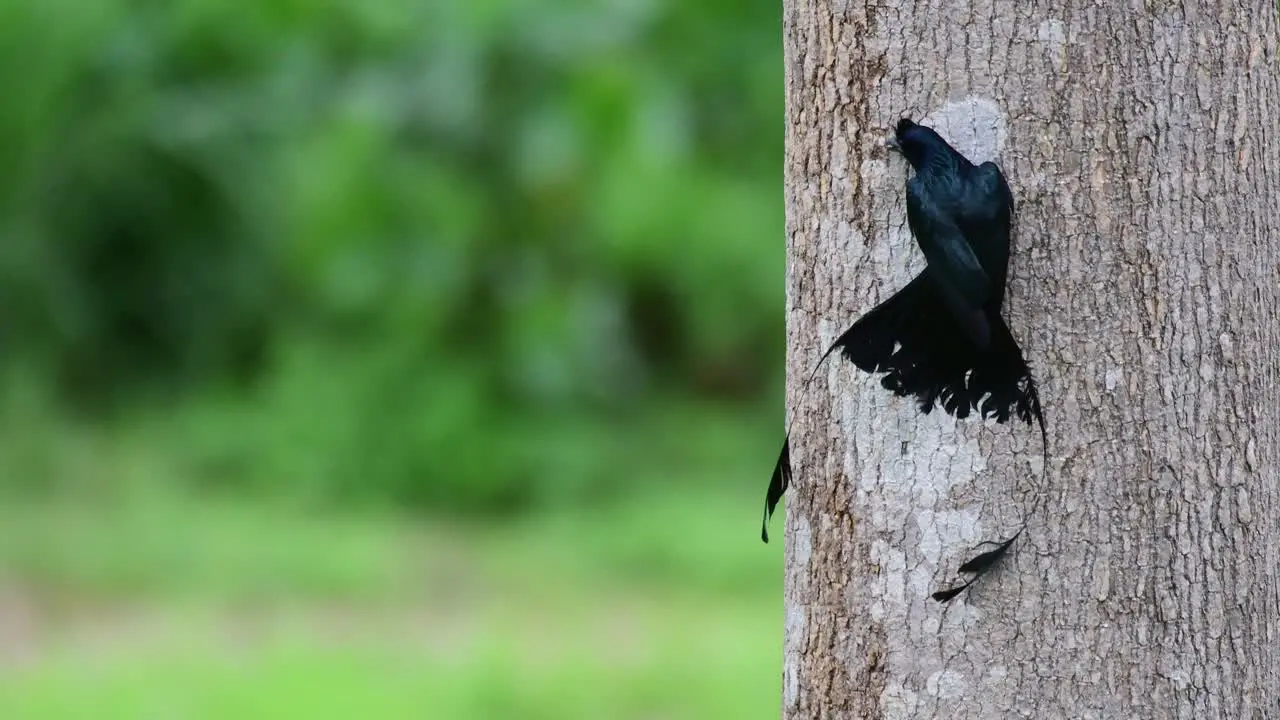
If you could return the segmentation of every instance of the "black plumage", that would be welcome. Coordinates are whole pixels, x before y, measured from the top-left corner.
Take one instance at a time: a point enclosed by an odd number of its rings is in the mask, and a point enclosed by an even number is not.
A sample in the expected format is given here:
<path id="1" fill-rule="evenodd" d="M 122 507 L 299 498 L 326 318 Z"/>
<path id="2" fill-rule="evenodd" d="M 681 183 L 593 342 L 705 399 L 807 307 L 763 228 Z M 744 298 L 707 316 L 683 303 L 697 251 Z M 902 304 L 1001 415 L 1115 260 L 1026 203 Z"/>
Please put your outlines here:
<path id="1" fill-rule="evenodd" d="M 1036 384 L 1021 350 L 1000 314 L 1006 285 L 1014 209 L 1013 195 L 1000 169 L 989 161 L 975 166 L 932 129 L 903 118 L 887 145 L 903 154 L 916 172 L 906 183 L 908 225 L 927 261 L 926 269 L 894 295 L 859 319 L 827 349 L 814 371 L 836 350 L 864 372 L 882 374 L 881 385 L 896 395 L 915 399 L 921 412 L 927 414 L 936 406 L 959 419 L 975 411 L 1002 424 L 1014 416 L 1029 424 L 1033 419 L 1039 424 L 1047 460 L 1047 433 Z M 791 481 L 788 433 L 766 494 L 764 542 L 769 518 Z M 1009 547 L 1005 543 L 977 573 L 984 573 Z"/>
<path id="2" fill-rule="evenodd" d="M 958 571 L 962 573 L 971 573 L 975 576 L 967 581 L 951 588 L 933 593 L 931 597 L 940 602 L 946 602 L 958 595 L 970 586 L 980 577 L 989 571 L 1004 555 L 1012 544 L 1023 531 L 1020 530 L 1007 540 L 999 543 L 991 542 L 983 543 L 997 545 L 994 549 L 980 554 L 972 558 L 961 566 Z"/>

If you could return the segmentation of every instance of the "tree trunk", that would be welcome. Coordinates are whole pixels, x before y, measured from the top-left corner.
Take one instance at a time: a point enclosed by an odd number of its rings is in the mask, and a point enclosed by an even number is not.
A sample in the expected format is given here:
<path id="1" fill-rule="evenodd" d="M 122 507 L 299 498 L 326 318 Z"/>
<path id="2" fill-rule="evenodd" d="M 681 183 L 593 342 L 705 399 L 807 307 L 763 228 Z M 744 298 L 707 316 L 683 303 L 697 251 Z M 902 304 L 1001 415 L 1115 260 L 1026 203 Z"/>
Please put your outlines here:
<path id="1" fill-rule="evenodd" d="M 1280 718 L 1280 495 L 1277 478 L 1280 245 L 1280 64 L 1276 8 L 1270 0 L 1092 3 L 999 0 L 863 3 L 784 0 L 787 99 L 788 365 L 795 481 L 786 509 L 786 630 L 783 705 L 785 718 Z M 995 158 L 1012 184 L 1018 212 L 1005 315 L 1038 379 L 1049 428 L 1049 467 L 1041 467 L 1039 434 L 1029 426 L 920 414 L 847 363 L 833 361 L 803 396 L 799 386 L 829 341 L 924 267 L 905 222 L 903 199 L 908 166 L 881 145 L 902 115 L 932 126 L 975 163 Z M 947 606 L 929 599 L 930 592 L 950 585 L 978 542 L 1010 536 L 1026 520 L 1029 526 L 999 568 Z"/>

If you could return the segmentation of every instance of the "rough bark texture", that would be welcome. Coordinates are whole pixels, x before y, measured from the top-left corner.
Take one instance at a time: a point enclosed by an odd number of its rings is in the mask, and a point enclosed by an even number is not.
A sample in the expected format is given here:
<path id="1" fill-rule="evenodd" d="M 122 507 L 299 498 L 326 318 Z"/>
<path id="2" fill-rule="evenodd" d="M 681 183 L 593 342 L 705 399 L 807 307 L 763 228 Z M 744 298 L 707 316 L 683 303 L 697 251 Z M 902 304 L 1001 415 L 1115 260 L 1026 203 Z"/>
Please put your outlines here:
<path id="1" fill-rule="evenodd" d="M 1276 9 L 1270 1 L 1075 3 L 1015 0 L 849 3 L 834 0 L 784 0 L 788 131 L 787 144 L 789 406 L 796 415 L 792 456 L 797 478 L 786 508 L 786 651 L 783 691 L 786 718 L 1280 718 L 1280 515 L 1277 363 L 1280 359 L 1280 65 Z M 923 262 L 905 226 L 903 196 L 908 167 L 881 147 L 893 123 L 906 114 L 933 126 L 975 162 L 996 158 L 1011 181 L 1018 207 L 1006 317 L 1039 378 L 1050 431 L 1050 460 L 1042 469 L 1038 434 L 1027 426 L 926 416 L 845 363 L 833 362 L 804 396 L 796 395 L 813 362 L 843 328 L 918 272 Z M 927 596 L 950 582 L 977 542 L 1007 537 L 1029 517 L 1029 526 L 1005 563 L 949 606 Z"/>

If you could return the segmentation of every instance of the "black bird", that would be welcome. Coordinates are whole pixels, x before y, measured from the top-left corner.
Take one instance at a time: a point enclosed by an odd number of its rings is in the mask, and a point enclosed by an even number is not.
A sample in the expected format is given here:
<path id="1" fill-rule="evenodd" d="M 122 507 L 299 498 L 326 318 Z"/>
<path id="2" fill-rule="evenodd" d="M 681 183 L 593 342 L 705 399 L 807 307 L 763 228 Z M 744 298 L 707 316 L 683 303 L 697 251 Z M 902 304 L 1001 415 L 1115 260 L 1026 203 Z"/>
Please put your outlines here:
<path id="1" fill-rule="evenodd" d="M 829 347 L 810 376 L 836 350 L 866 373 L 884 373 L 880 384 L 898 396 L 915 398 L 921 412 L 927 414 L 937 405 L 956 418 L 967 418 L 972 410 L 1003 424 L 1015 415 L 1026 423 L 1038 421 L 1047 458 L 1047 434 L 1036 384 L 1018 345 L 1000 314 L 1006 284 L 1014 205 L 1008 182 L 994 162 L 974 165 L 930 128 L 902 118 L 886 146 L 901 153 L 916 171 L 906 185 L 908 224 L 928 263 L 925 270 L 899 291 L 858 320 Z M 762 539 L 768 543 L 767 522 L 791 481 L 788 432 L 767 491 Z M 977 573 L 985 573 L 1008 548 L 1013 539 L 988 554 Z M 944 602 L 956 594 L 937 593 Z"/>

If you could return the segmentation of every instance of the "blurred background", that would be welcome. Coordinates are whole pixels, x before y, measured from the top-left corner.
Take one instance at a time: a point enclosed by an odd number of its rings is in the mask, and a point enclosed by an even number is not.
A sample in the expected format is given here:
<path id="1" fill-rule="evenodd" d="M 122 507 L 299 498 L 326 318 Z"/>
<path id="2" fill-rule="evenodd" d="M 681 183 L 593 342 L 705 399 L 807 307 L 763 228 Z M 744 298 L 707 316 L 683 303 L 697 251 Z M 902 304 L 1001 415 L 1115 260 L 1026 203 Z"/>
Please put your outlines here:
<path id="1" fill-rule="evenodd" d="M 3 0 L 0 12 L 0 500 L 0 716 L 8 720 L 78 718 L 536 718 L 777 718 L 781 660 L 781 542 L 759 543 L 760 504 L 782 432 L 784 265 L 782 188 L 783 94 L 779 3 L 720 0 L 367 0 L 351 4 L 306 0 Z"/>

